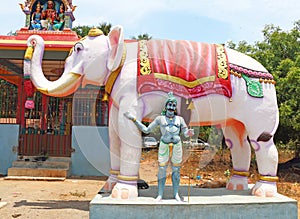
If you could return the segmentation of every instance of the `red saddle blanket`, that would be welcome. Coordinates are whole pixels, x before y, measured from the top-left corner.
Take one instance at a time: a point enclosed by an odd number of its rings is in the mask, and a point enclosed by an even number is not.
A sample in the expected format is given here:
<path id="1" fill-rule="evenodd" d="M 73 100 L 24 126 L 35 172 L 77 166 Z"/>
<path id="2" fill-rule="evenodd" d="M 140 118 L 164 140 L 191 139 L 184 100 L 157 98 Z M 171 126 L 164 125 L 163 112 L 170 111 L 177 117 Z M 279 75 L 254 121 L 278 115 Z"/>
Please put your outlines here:
<path id="1" fill-rule="evenodd" d="M 167 92 L 171 91 L 175 94 L 185 98 L 194 98 L 211 94 L 220 94 L 231 98 L 232 91 L 229 74 L 229 66 L 227 60 L 226 51 L 222 45 L 210 44 L 186 41 L 162 40 L 150 40 L 148 41 L 139 41 L 138 70 L 138 92 L 143 93 L 156 90 L 157 91 L 161 90 Z"/>

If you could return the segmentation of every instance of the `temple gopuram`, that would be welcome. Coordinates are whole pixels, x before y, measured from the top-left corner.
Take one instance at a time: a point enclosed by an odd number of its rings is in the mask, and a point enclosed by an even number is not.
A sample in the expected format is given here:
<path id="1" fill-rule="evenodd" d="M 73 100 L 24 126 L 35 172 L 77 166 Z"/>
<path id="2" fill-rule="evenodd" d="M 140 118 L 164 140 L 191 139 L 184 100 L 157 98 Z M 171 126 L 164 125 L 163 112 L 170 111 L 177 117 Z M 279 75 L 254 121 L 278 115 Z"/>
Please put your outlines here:
<path id="1" fill-rule="evenodd" d="M 20 13 L 24 13 L 25 26 L 20 25 L 20 29 L 10 36 L 0 36 L 0 99 L 1 103 L 0 108 L 0 139 L 7 139 L 1 147 L 0 152 L 0 175 L 10 175 L 9 172 L 15 161 L 27 157 L 32 160 L 32 157 L 63 157 L 70 158 L 75 154 L 76 142 L 72 133 L 73 127 L 86 127 L 90 126 L 101 127 L 106 127 L 108 122 L 107 115 L 108 114 L 107 105 L 101 103 L 103 93 L 101 88 L 97 87 L 80 88 L 76 93 L 70 96 L 61 98 L 51 97 L 45 95 L 37 91 L 32 86 L 29 90 L 26 84 L 26 80 L 23 75 L 23 68 L 24 56 L 27 46 L 27 40 L 30 35 L 39 35 L 44 39 L 45 45 L 42 67 L 45 75 L 48 80 L 55 80 L 60 77 L 64 69 L 64 62 L 70 50 L 79 39 L 75 31 L 72 31 L 72 24 L 75 19 L 74 14 L 76 6 L 72 4 L 72 0 L 27 0 L 23 3 L 15 6 L 21 8 Z M 25 105 L 25 101 L 30 97 L 34 102 L 34 107 L 29 109 Z M 80 170 L 76 172 L 82 175 Z"/>

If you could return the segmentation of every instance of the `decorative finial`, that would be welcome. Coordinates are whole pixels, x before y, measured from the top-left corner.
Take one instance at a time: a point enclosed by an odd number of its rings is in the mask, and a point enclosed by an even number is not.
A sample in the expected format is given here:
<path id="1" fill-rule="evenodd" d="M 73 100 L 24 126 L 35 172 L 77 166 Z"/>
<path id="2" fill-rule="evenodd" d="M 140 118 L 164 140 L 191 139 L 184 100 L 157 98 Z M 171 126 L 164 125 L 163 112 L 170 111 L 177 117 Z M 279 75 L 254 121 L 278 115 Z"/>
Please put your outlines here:
<path id="1" fill-rule="evenodd" d="M 103 33 L 100 29 L 96 28 L 92 28 L 92 30 L 91 28 L 88 34 L 88 36 L 93 37 L 99 36 L 104 34 Z"/>

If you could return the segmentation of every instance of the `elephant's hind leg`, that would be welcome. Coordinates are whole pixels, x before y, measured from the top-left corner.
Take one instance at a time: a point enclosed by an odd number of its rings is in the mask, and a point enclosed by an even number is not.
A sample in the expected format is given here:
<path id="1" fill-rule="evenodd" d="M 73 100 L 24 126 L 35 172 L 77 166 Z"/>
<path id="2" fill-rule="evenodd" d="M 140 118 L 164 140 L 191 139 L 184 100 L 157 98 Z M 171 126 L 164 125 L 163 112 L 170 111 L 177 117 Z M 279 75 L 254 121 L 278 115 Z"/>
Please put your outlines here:
<path id="1" fill-rule="evenodd" d="M 278 179 L 277 175 L 278 157 L 278 152 L 275 145 L 273 141 L 273 137 L 269 138 L 261 138 L 261 134 L 260 137 L 255 140 L 251 138 L 251 144 L 255 151 L 258 169 L 260 175 L 260 179 L 255 185 L 252 189 L 252 195 L 263 197 L 274 197 L 277 193 L 277 187 L 276 183 Z"/>
<path id="2" fill-rule="evenodd" d="M 248 178 L 250 165 L 251 153 L 251 149 L 246 134 L 244 125 L 240 121 L 236 121 L 228 126 L 223 128 L 223 133 L 225 137 L 225 141 L 231 152 L 232 157 L 233 169 L 233 174 L 225 187 L 229 190 L 248 190 Z"/>

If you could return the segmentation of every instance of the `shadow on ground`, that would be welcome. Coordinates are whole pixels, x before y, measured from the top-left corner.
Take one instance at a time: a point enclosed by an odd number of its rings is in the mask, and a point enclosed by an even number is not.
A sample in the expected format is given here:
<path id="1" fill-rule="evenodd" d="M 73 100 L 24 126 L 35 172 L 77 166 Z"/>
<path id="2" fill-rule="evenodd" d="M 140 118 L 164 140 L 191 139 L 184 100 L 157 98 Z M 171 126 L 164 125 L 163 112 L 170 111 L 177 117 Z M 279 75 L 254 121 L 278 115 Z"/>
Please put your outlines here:
<path id="1" fill-rule="evenodd" d="M 34 209 L 75 209 L 85 211 L 89 211 L 89 202 L 91 201 L 79 201 L 73 200 L 69 201 L 51 200 L 39 201 L 33 202 L 29 202 L 26 200 L 22 200 L 20 201 L 15 203 L 14 207 L 18 207 L 25 206 L 31 207 Z"/>

